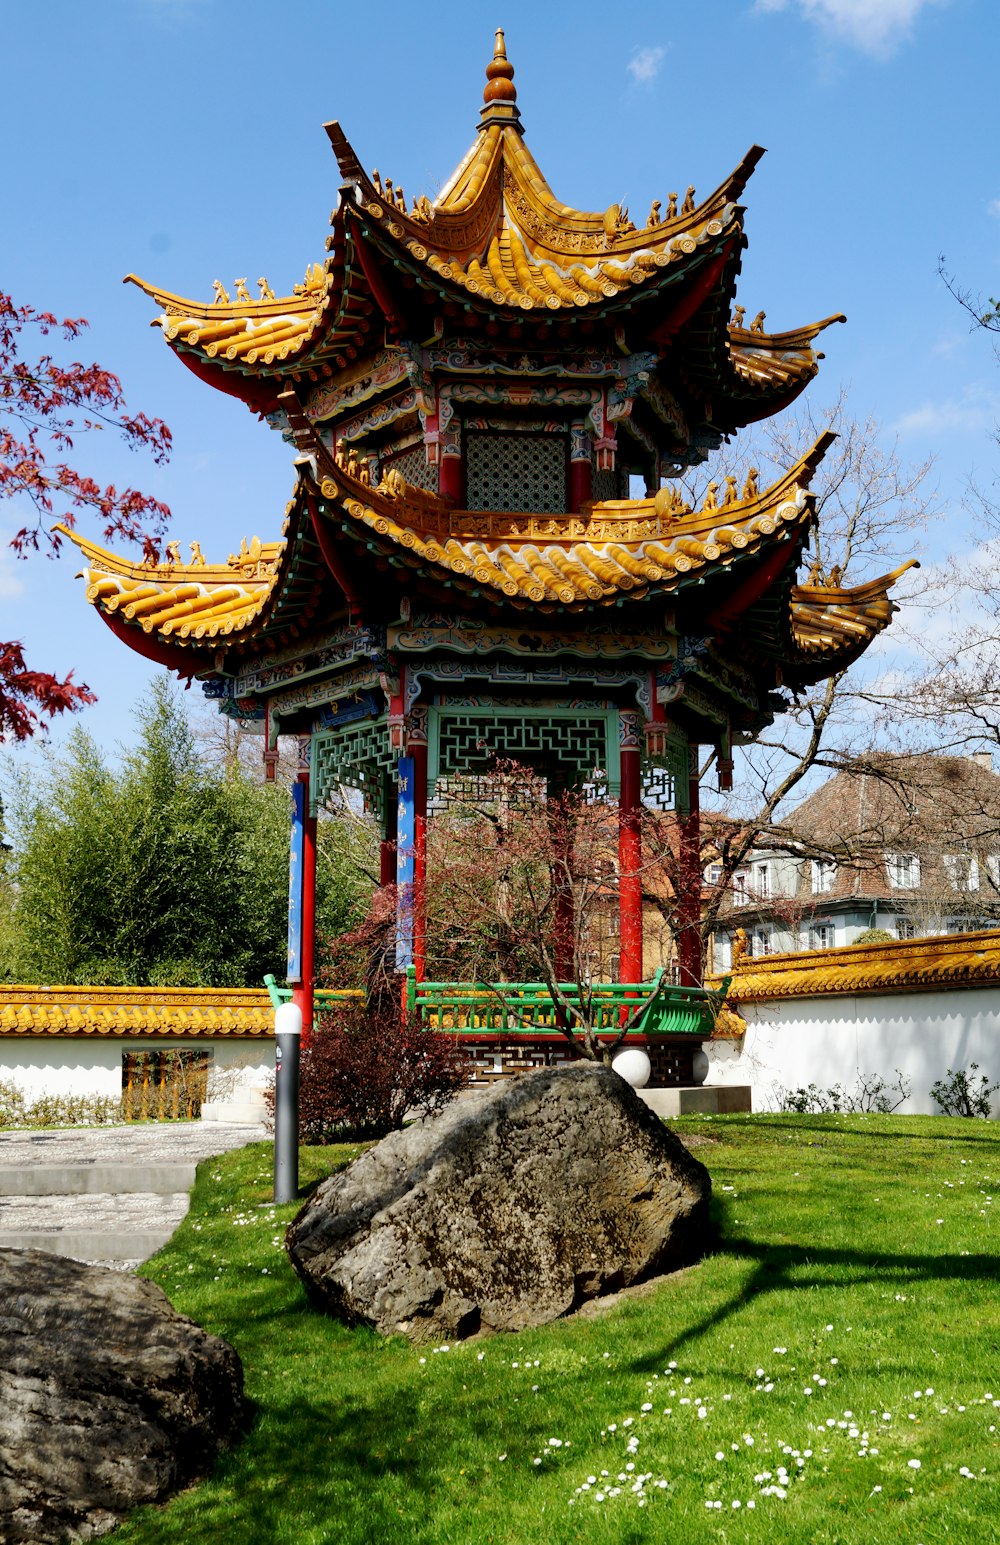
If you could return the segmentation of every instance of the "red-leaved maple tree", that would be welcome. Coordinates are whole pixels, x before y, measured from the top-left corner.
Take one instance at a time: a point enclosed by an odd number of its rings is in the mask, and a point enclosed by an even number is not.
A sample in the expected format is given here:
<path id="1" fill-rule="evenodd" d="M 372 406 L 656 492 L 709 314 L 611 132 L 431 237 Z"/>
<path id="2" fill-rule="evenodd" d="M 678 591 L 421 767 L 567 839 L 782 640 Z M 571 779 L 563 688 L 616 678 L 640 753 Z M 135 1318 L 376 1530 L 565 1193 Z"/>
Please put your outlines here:
<path id="1" fill-rule="evenodd" d="M 20 526 L 9 544 L 20 557 L 46 548 L 51 556 L 60 548 L 60 533 L 51 529 L 54 519 L 75 527 L 79 515 L 92 517 L 105 540 L 119 538 L 140 543 L 145 555 L 154 557 L 170 511 L 165 504 L 131 487 L 103 486 L 69 463 L 77 435 L 109 428 L 119 433 L 130 450 L 147 449 L 158 464 L 169 458 L 172 436 L 163 421 L 127 411 L 119 378 L 98 364 L 60 363 L 49 351 L 27 360 L 23 353 L 33 351 L 35 338 L 55 335 L 70 343 L 88 326 L 84 318 L 58 320 L 54 315 L 16 304 L 0 290 L 0 499 L 13 499 Z M 86 684 L 27 667 L 20 642 L 0 642 L 0 738 L 27 739 L 53 715 L 95 701 Z"/>

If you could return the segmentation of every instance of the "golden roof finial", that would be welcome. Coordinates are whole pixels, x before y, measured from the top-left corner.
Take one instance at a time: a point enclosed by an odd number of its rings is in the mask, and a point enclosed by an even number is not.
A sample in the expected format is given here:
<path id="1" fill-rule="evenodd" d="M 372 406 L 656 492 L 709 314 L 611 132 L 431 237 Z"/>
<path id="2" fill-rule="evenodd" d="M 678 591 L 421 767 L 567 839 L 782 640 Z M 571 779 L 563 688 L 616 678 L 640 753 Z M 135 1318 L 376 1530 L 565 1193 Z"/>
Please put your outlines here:
<path id="1" fill-rule="evenodd" d="M 488 105 L 498 102 L 514 103 L 516 99 L 516 89 L 513 84 L 514 70 L 507 58 L 503 29 L 496 29 L 494 57 L 486 68 L 487 84 L 484 90 L 484 102 Z"/>

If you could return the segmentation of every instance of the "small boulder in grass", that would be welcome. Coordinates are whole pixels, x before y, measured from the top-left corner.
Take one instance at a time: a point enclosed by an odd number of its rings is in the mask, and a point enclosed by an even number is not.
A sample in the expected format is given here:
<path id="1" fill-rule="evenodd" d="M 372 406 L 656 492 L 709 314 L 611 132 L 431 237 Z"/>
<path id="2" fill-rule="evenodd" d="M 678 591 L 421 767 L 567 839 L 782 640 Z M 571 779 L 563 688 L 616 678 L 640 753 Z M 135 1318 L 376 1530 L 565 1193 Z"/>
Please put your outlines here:
<path id="1" fill-rule="evenodd" d="M 110 1532 L 136 1506 L 161 1500 L 208 1471 L 220 1447 L 235 1441 L 244 1425 L 243 1370 L 235 1349 L 178 1313 L 155 1283 L 43 1252 L 0 1249 L 0 1541 L 7 1545 L 29 1542 L 88 1541 Z"/>
<path id="2" fill-rule="evenodd" d="M 699 1259 L 705 1248 L 711 1183 L 707 1171 L 611 1068 L 589 1063 L 535 1072 L 496 1087 L 480 1099 L 457 1102 L 439 1115 L 392 1134 L 317 1189 L 286 1232 L 289 1256 L 313 1301 L 349 1324 L 368 1324 L 386 1334 L 404 1334 L 412 1340 L 459 1339 L 484 1331 L 520 1331 L 570 1313 L 584 1303 Z"/>

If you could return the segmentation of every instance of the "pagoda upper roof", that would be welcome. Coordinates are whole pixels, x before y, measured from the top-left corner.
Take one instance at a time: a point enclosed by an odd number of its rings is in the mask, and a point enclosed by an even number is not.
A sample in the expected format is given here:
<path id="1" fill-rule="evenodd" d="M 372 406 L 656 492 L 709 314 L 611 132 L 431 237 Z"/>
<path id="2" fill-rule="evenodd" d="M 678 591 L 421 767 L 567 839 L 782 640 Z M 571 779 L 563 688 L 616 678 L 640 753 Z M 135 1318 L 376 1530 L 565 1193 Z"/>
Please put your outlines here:
<path id="1" fill-rule="evenodd" d="M 422 196 L 408 206 L 402 188 L 366 169 L 337 122 L 326 126 L 344 180 L 327 242 L 327 263 L 312 263 L 291 295 L 277 297 L 262 277 L 259 300 L 238 279 L 235 297 L 217 280 L 212 302 L 194 301 L 128 274 L 163 309 L 159 322 L 170 346 L 207 379 L 262 411 L 273 410 L 281 376 L 319 380 L 389 342 L 427 335 L 416 326 L 450 302 L 473 328 L 476 319 L 543 323 L 560 313 L 603 318 L 625 346 L 663 351 L 681 338 L 687 375 L 716 405 L 715 421 L 723 432 L 774 412 L 795 396 L 817 372 L 814 338 L 840 314 L 798 329 L 767 334 L 762 311 L 744 328 L 742 307 L 732 310 L 744 238 L 740 197 L 764 150 L 755 145 L 712 193 L 699 201 L 693 188 L 655 200 L 644 223 L 633 221 L 619 202 L 602 211 L 581 211 L 557 199 L 525 141 L 502 32 L 498 33 L 476 140 L 435 200 Z M 621 336 L 635 317 L 636 338 Z"/>

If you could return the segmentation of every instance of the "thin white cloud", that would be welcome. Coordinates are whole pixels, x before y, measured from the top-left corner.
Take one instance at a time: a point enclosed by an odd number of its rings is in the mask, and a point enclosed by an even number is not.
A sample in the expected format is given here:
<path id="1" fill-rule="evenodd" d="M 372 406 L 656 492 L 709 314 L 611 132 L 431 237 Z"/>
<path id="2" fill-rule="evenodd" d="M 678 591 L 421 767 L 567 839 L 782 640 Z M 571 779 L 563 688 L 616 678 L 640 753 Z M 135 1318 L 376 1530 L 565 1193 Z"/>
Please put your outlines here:
<path id="1" fill-rule="evenodd" d="M 22 595 L 24 591 L 24 585 L 23 581 L 15 570 L 17 561 L 12 553 L 6 548 L 0 548 L 0 599 L 9 600 L 14 599 Z"/>
<path id="2" fill-rule="evenodd" d="M 910 435 L 979 432 L 992 427 L 1000 417 L 1000 397 L 995 393 L 972 389 L 960 398 L 945 399 L 939 402 L 927 402 L 899 416 L 891 427 L 893 432 L 902 438 Z"/>
<path id="3" fill-rule="evenodd" d="M 989 214 L 1000 219 L 1000 198 L 993 198 L 988 204 L 987 209 Z"/>
<path id="4" fill-rule="evenodd" d="M 635 49 L 627 65 L 627 70 L 636 84 L 648 84 L 658 76 L 665 54 L 665 48 L 661 46 L 646 46 Z"/>
<path id="5" fill-rule="evenodd" d="M 909 37 L 920 13 L 933 5 L 949 4 L 951 0 L 755 0 L 754 9 L 765 14 L 797 7 L 806 19 L 818 25 L 823 31 L 873 56 L 884 57 L 890 54 Z"/>

